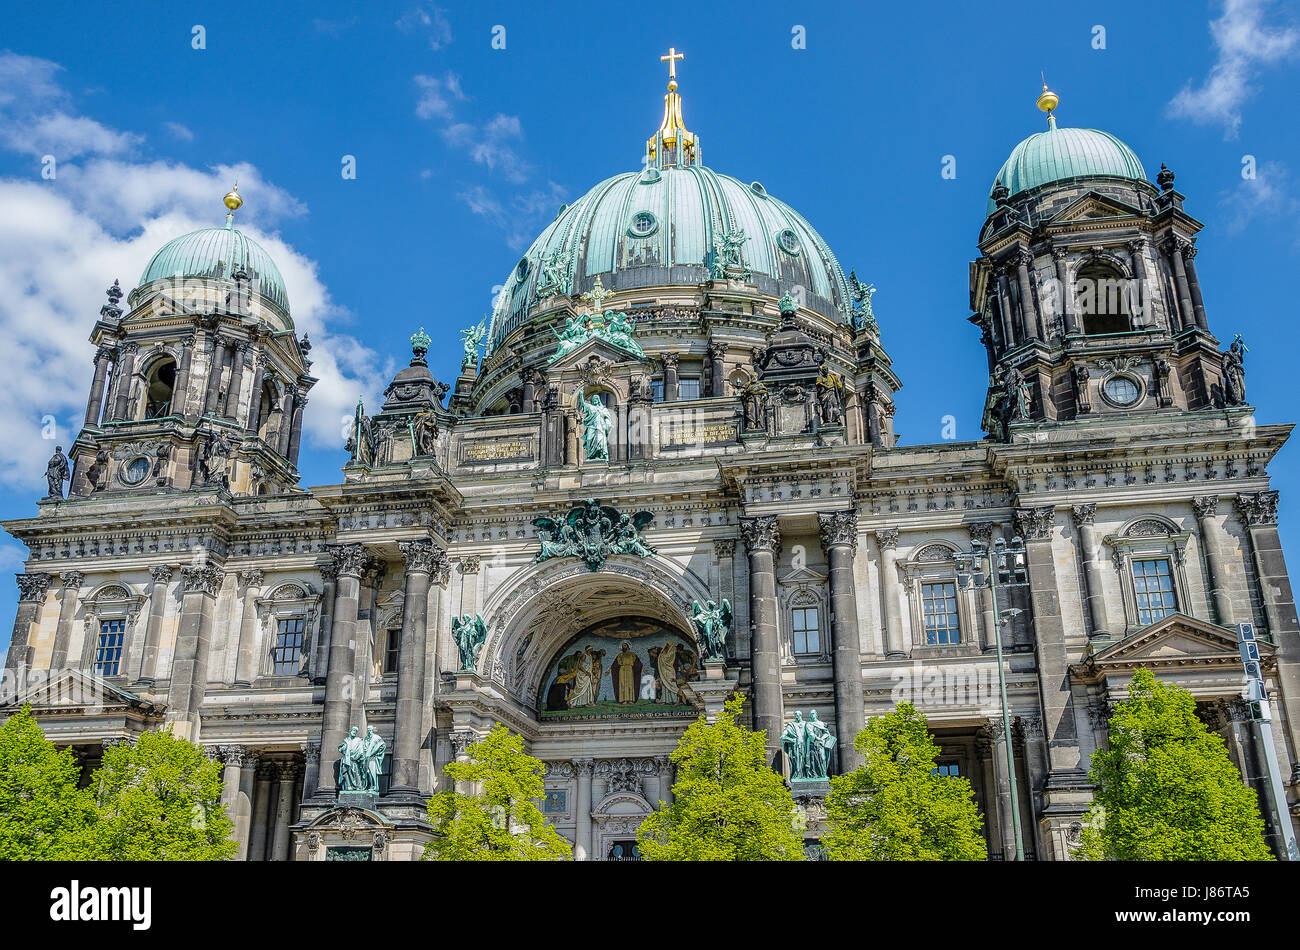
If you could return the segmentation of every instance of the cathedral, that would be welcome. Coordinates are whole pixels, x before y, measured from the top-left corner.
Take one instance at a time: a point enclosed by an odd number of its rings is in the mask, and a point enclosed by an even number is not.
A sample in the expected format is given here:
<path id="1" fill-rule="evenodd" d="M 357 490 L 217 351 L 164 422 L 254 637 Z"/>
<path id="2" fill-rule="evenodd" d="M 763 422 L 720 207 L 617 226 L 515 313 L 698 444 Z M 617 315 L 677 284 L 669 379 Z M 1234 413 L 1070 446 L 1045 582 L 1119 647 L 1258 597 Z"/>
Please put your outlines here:
<path id="1" fill-rule="evenodd" d="M 982 440 L 907 446 L 895 438 L 895 396 L 901 388 L 867 284 L 845 269 L 811 222 L 763 186 L 709 168 L 699 136 L 686 128 L 672 50 L 663 117 L 637 169 L 613 175 L 564 206 L 509 271 L 489 320 L 462 332 L 459 376 L 440 382 L 427 365 L 433 337 L 414 325 L 409 359 L 374 406 L 358 405 L 339 483 L 305 488 L 296 468 L 313 367 L 276 262 L 234 224 L 243 197 L 227 194 L 225 223 L 174 238 L 155 253 L 128 294 L 114 283 L 92 329 L 84 427 L 55 457 L 37 515 L 3 524 L 28 549 L 6 668 L 49 737 L 75 750 L 88 776 L 108 745 L 168 727 L 220 760 L 241 860 L 409 860 L 431 839 L 424 802 L 449 783 L 442 768 L 500 723 L 546 765 L 543 811 L 581 860 L 635 860 L 638 824 L 673 793 L 672 753 L 687 726 L 741 692 L 748 726 L 765 731 L 771 763 L 791 781 L 810 857 L 824 828 L 826 778 L 859 764 L 852 740 L 868 719 L 909 701 L 925 714 L 942 752 L 939 769 L 971 780 L 993 860 L 1069 860 L 1091 802 L 1090 759 L 1138 666 L 1187 688 L 1260 799 L 1275 848 L 1285 821 L 1266 802 L 1268 751 L 1243 699 L 1237 625 L 1253 623 L 1274 718 L 1273 747 L 1290 800 L 1300 799 L 1300 633 L 1267 469 L 1292 427 L 1256 424 L 1246 391 L 1243 342 L 1223 343 L 1231 318 L 1207 312 L 1195 265 L 1199 230 L 1164 164 L 1152 183 L 1136 153 L 1109 131 L 1059 127 L 1046 85 L 1037 102 L 1046 120 L 994 170 L 969 272 L 969 343 L 987 350 Z M 823 736 L 811 758 L 781 740 L 782 736 Z"/>

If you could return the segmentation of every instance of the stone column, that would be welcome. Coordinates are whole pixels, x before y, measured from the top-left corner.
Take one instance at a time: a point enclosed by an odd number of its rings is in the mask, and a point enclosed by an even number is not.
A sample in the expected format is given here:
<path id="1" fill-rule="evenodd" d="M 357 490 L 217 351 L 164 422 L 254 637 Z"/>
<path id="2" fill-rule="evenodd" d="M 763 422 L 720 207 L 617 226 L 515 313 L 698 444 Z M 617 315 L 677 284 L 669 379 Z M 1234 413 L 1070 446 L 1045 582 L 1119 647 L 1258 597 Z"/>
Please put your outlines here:
<path id="1" fill-rule="evenodd" d="M 524 370 L 522 375 L 523 381 L 522 403 L 521 408 L 523 412 L 528 413 L 535 411 L 536 407 L 536 388 L 538 375 L 536 369 L 530 367 Z"/>
<path id="2" fill-rule="evenodd" d="M 38 622 L 43 608 L 51 578 L 49 574 L 37 572 L 15 575 L 19 590 L 17 611 L 6 661 L 6 669 L 13 669 L 21 665 L 27 666 L 26 658 L 32 624 Z"/>
<path id="3" fill-rule="evenodd" d="M 239 571 L 239 593 L 241 608 L 235 677 L 234 686 L 250 687 L 259 671 L 257 643 L 259 636 L 259 623 L 256 611 L 255 592 L 263 585 L 264 573 L 260 568 Z"/>
<path id="4" fill-rule="evenodd" d="M 661 755 L 654 758 L 658 778 L 659 790 L 659 799 L 667 805 L 671 805 L 673 801 L 672 785 L 673 781 L 673 766 L 669 755 Z"/>
<path id="5" fill-rule="evenodd" d="M 1078 334 L 1080 329 L 1075 311 L 1072 291 L 1069 280 L 1068 249 L 1064 248 L 1053 248 L 1052 253 L 1054 259 L 1065 330 L 1066 334 Z"/>
<path id="6" fill-rule="evenodd" d="M 1075 786 L 1087 784 L 1087 763 L 1081 761 L 1077 723 L 1068 669 L 1071 659 L 1065 643 L 1066 634 L 1061 613 L 1059 587 L 1052 544 L 1054 509 L 1051 505 L 1017 510 L 1015 516 L 1017 534 L 1025 540 L 1034 636 L 1039 669 L 1039 681 L 1051 774 L 1049 780 Z"/>
<path id="7" fill-rule="evenodd" d="M 296 386 L 289 385 L 285 387 L 285 392 L 282 401 L 280 424 L 277 434 L 278 445 L 277 450 L 282 457 L 288 458 L 295 415 L 294 405 L 299 391 Z"/>
<path id="8" fill-rule="evenodd" d="M 1022 837 L 1026 839 L 1026 851 L 1031 847 L 1030 842 L 1038 842 L 1036 853 L 1039 860 L 1046 857 L 1039 833 L 1039 818 L 1042 813 L 1040 794 L 1046 778 L 1047 769 L 1042 718 L 1035 716 L 1017 716 L 1014 728 L 1018 728 L 1023 748 L 1023 758 L 1025 770 L 1024 785 L 1030 805 L 1030 813 L 1023 824 Z"/>
<path id="9" fill-rule="evenodd" d="M 237 860 L 248 860 L 255 788 L 259 764 L 259 756 L 250 750 L 241 748 L 241 764 L 237 794 L 233 813 L 229 815 L 234 825 L 234 836 L 239 845 Z"/>
<path id="10" fill-rule="evenodd" d="M 861 764 L 862 759 L 852 743 L 865 724 L 860 641 L 853 568 L 857 539 L 857 514 L 852 510 L 818 514 L 820 539 L 828 560 L 836 718 L 840 773 L 847 773 Z"/>
<path id="11" fill-rule="evenodd" d="M 131 411 L 131 396 L 135 359 L 138 347 L 135 342 L 123 344 L 117 365 L 117 371 L 115 375 L 115 399 L 111 419 L 116 421 L 127 420 Z"/>
<path id="12" fill-rule="evenodd" d="M 213 606 L 224 579 L 224 572 L 212 566 L 183 566 L 181 570 L 183 581 L 182 607 L 173 662 L 166 720 L 172 723 L 175 734 L 192 742 L 198 741 L 200 722 L 200 709 L 206 689 L 208 655 L 211 636 Z"/>
<path id="13" fill-rule="evenodd" d="M 711 395 L 717 397 L 726 395 L 725 370 L 725 357 L 727 350 L 727 343 L 710 341 L 708 351 L 711 362 L 711 371 L 710 375 Z"/>
<path id="14" fill-rule="evenodd" d="M 897 565 L 898 528 L 876 530 L 875 534 L 880 553 L 880 560 L 882 577 L 886 642 L 886 653 L 888 657 L 905 657 L 911 653 L 905 640 L 901 610 L 901 586 Z"/>
<path id="15" fill-rule="evenodd" d="M 330 650 L 322 717 L 321 751 L 317 783 L 318 795 L 333 797 L 336 791 L 334 768 L 338 758 L 338 746 L 347 734 L 352 713 L 352 700 L 355 684 L 353 670 L 360 592 L 360 578 L 368 560 L 363 545 L 354 543 L 338 546 L 331 552 L 338 575 L 332 622 Z"/>
<path id="16" fill-rule="evenodd" d="M 51 670 L 63 669 L 67 664 L 72 628 L 72 624 L 76 608 L 79 590 L 84 581 L 84 573 L 76 571 L 63 571 L 59 576 L 63 586 L 60 599 L 60 606 L 50 665 Z M 88 636 L 96 636 L 98 631 L 88 631 Z"/>
<path id="17" fill-rule="evenodd" d="M 1028 268 L 1033 261 L 1034 257 L 1029 251 L 1023 250 L 1015 257 L 1025 333 L 1028 337 L 1041 340 L 1045 337 L 1041 328 L 1039 314 L 1034 299 L 1033 290 Z"/>
<path id="18" fill-rule="evenodd" d="M 299 394 L 295 399 L 294 410 L 290 430 L 290 436 L 287 455 L 290 464 L 297 466 L 301 442 L 303 416 L 309 400 L 303 395 Z"/>
<path id="19" fill-rule="evenodd" d="M 996 650 L 996 630 L 997 616 L 991 588 L 987 586 L 979 588 L 979 601 L 982 619 L 980 645 L 982 651 L 991 652 Z M 969 525 L 969 531 L 972 542 L 978 542 L 987 550 L 991 549 L 993 536 L 997 526 L 992 522 L 977 522 Z"/>
<path id="20" fill-rule="evenodd" d="M 592 836 L 591 810 L 592 806 L 592 778 L 594 763 L 590 758 L 573 759 L 574 770 L 577 777 L 576 818 L 576 839 L 574 853 L 575 860 L 591 860 Z"/>
<path id="21" fill-rule="evenodd" d="M 740 532 L 749 557 L 750 614 L 752 631 L 751 644 L 751 672 L 754 701 L 754 729 L 766 731 L 766 743 L 769 762 L 778 762 L 781 751 L 780 740 L 784 719 L 775 570 L 776 559 L 781 547 L 781 537 L 777 516 L 768 516 L 740 519 Z"/>
<path id="22" fill-rule="evenodd" d="M 152 685 L 155 681 L 157 674 L 158 647 L 161 636 L 161 630 L 166 608 L 168 587 L 173 575 L 173 567 L 166 565 L 157 565 L 150 568 L 152 583 L 150 591 L 149 613 L 147 618 L 145 638 L 142 650 L 139 678 L 139 683 Z"/>
<path id="23" fill-rule="evenodd" d="M 279 786 L 270 860 L 277 861 L 287 861 L 289 857 L 289 849 L 290 837 L 289 828 L 292 821 L 292 808 L 294 800 L 294 789 L 299 771 L 299 764 L 295 761 L 277 763 Z"/>
<path id="24" fill-rule="evenodd" d="M 1006 738 L 1001 717 L 990 717 L 984 727 L 985 735 L 991 746 L 992 763 L 996 786 L 999 826 L 1004 861 L 1011 861 L 1016 859 L 1016 851 L 1012 809 L 1018 803 L 1013 803 L 1011 794 L 1010 777 L 1007 765 Z"/>
<path id="25" fill-rule="evenodd" d="M 247 858 L 251 861 L 267 860 L 267 842 L 271 815 L 270 808 L 275 770 L 274 766 L 270 761 L 262 760 L 257 767 L 255 790 L 253 799 L 254 807 L 251 820 L 250 841 Z"/>
<path id="26" fill-rule="evenodd" d="M 1285 639 L 1285 635 L 1296 631 L 1296 612 L 1276 527 L 1279 492 L 1277 490 L 1237 495 L 1236 504 L 1241 521 L 1245 526 L 1251 545 L 1260 603 L 1264 612 L 1270 639 L 1281 648 L 1289 646 Z"/>
<path id="27" fill-rule="evenodd" d="M 1108 635 L 1109 627 L 1104 596 L 1100 554 L 1095 527 L 1096 503 L 1072 505 L 1072 516 L 1077 529 L 1080 543 L 1080 552 L 1083 557 L 1086 599 L 1094 638 Z"/>
<path id="28" fill-rule="evenodd" d="M 240 397 L 245 358 L 248 348 L 247 343 L 239 342 L 232 345 L 231 352 L 232 372 L 222 412 L 224 418 L 230 422 L 235 422 L 237 417 Z"/>
<path id="29" fill-rule="evenodd" d="M 420 750 L 424 743 L 424 704 L 428 617 L 427 613 L 431 572 L 446 569 L 446 554 L 427 539 L 398 543 L 405 562 L 405 579 L 395 715 L 396 719 L 390 794 L 419 797 Z"/>
<path id="30" fill-rule="evenodd" d="M 221 801 L 227 816 L 233 823 L 238 810 L 242 767 L 244 762 L 245 750 L 240 746 L 223 746 L 217 750 L 223 764 Z"/>
<path id="31" fill-rule="evenodd" d="M 678 373 L 679 353 L 668 353 L 661 357 L 663 368 L 663 398 L 665 402 L 675 401 L 679 398 L 678 381 Z"/>
<path id="32" fill-rule="evenodd" d="M 1200 329 L 1207 330 L 1208 326 L 1201 290 L 1194 262 L 1198 249 L 1190 243 L 1183 247 L 1183 255 L 1195 322 Z"/>
<path id="33" fill-rule="evenodd" d="M 254 357 L 254 373 L 250 389 L 250 397 L 249 408 L 245 423 L 245 432 L 251 436 L 257 436 L 261 400 L 267 363 L 267 359 L 263 353 L 259 352 Z"/>
<path id="34" fill-rule="evenodd" d="M 310 672 L 313 685 L 325 684 L 331 643 L 331 623 L 336 592 L 338 572 L 335 562 L 331 559 L 317 565 L 322 581 L 321 611 L 316 638 L 314 656 Z"/>
<path id="35" fill-rule="evenodd" d="M 1217 622 L 1224 627 L 1233 627 L 1236 623 L 1229 590 L 1223 585 L 1226 572 L 1223 562 L 1222 532 L 1217 520 L 1219 495 L 1208 495 L 1191 500 L 1200 530 L 1201 541 L 1204 548 L 1208 587 Z"/>
<path id="36" fill-rule="evenodd" d="M 226 341 L 214 331 L 211 335 L 211 342 L 206 385 L 203 403 L 199 412 L 199 416 L 216 412 L 216 404 L 225 361 Z"/>
<path id="37" fill-rule="evenodd" d="M 104 391 L 111 354 L 107 347 L 100 347 L 94 359 L 94 374 L 88 399 L 84 423 L 85 427 L 96 427 L 99 423 Z"/>
<path id="38" fill-rule="evenodd" d="M 1175 237 L 1170 239 L 1169 247 L 1169 254 L 1173 268 L 1179 299 L 1179 305 L 1182 316 L 1182 323 L 1184 327 L 1195 325 L 1195 318 L 1188 280 L 1184 265 L 1183 249 L 1187 244 L 1185 239 Z"/>
<path id="39" fill-rule="evenodd" d="M 172 401 L 171 415 L 184 418 L 188 405 L 188 392 L 192 368 L 193 352 L 196 342 L 196 334 L 191 334 L 181 340 L 181 355 L 174 383 Z"/>
<path id="40" fill-rule="evenodd" d="M 1154 288 L 1147 286 L 1145 255 L 1146 242 L 1143 238 L 1127 242 L 1138 290 L 1131 296 L 1131 311 L 1136 315 L 1140 313 L 1144 316 L 1143 322 L 1149 325 L 1154 325 Z"/>
<path id="41" fill-rule="evenodd" d="M 1013 303 L 1010 290 L 1009 268 L 1006 264 L 998 266 L 995 270 L 997 276 L 999 305 L 1004 325 L 1004 334 L 1005 348 L 1009 350 L 1014 347 L 1020 337 L 1017 333 Z"/>
<path id="42" fill-rule="evenodd" d="M 1003 828 L 1005 823 L 1000 810 L 1000 802 L 994 762 L 996 749 L 992 730 L 985 724 L 978 729 L 976 735 L 975 748 L 980 768 L 983 793 L 983 806 L 990 853 L 1004 846 Z"/>
<path id="43" fill-rule="evenodd" d="M 316 795 L 320 753 L 320 743 L 315 741 L 309 741 L 299 744 L 304 756 L 303 785 L 301 800 L 305 802 L 311 799 Z"/>

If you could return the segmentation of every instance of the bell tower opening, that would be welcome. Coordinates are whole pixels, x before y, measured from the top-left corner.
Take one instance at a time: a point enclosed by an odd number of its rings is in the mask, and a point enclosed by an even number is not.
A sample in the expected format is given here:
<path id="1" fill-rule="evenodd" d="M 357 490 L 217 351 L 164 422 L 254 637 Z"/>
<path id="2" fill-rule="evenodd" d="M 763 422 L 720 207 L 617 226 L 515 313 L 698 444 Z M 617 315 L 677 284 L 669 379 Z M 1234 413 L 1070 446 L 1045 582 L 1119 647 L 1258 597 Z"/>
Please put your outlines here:
<path id="1" fill-rule="evenodd" d="M 1091 262 L 1081 267 L 1075 281 L 1075 301 L 1082 323 L 1082 330 L 1085 335 L 1094 335 L 1129 332 L 1132 328 L 1132 302 L 1130 298 L 1131 283 L 1111 265 L 1100 262 Z"/>
<path id="2" fill-rule="evenodd" d="M 150 372 L 145 392 L 144 412 L 143 416 L 145 420 L 162 418 L 172 414 L 172 408 L 177 369 L 175 361 L 169 358 L 157 362 Z"/>

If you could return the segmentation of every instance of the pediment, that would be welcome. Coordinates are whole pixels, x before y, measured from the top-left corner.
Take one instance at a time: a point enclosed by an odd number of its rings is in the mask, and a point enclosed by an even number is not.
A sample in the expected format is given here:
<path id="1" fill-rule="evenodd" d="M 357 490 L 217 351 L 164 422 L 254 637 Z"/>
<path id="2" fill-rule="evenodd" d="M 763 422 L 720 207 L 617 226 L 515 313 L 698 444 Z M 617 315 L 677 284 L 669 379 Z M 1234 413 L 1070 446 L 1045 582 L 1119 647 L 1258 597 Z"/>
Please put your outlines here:
<path id="1" fill-rule="evenodd" d="M 1073 668 L 1076 674 L 1085 678 L 1123 674 L 1143 666 L 1155 669 L 1166 667 L 1206 666 L 1239 667 L 1241 662 L 1235 632 L 1215 624 L 1179 613 L 1174 613 L 1133 633 L 1090 656 Z M 1260 641 L 1259 648 L 1265 666 L 1271 666 L 1275 649 L 1270 645 Z"/>
<path id="2" fill-rule="evenodd" d="M 1142 215 L 1141 210 L 1115 198 L 1093 191 L 1080 196 L 1053 215 L 1048 224 L 1053 225 L 1067 222 Z"/>
<path id="3" fill-rule="evenodd" d="M 553 374 L 567 370 L 580 369 L 593 355 L 614 364 L 639 364 L 644 361 L 634 354 L 617 346 L 600 337 L 593 336 L 549 365 L 548 374 Z"/>
<path id="4" fill-rule="evenodd" d="M 778 577 L 778 581 L 784 585 L 794 586 L 803 585 L 816 586 L 825 582 L 827 575 L 806 567 L 794 568 L 784 575 Z"/>
<path id="5" fill-rule="evenodd" d="M 46 671 L 25 671 L 24 681 L 12 700 L 2 705 L 19 707 L 30 704 L 34 711 L 45 713 L 75 712 L 87 709 L 100 709 L 132 707 L 149 712 L 161 712 L 164 707 L 146 700 L 129 691 L 111 684 L 102 678 L 78 669 L 63 669 L 52 677 L 45 676 Z"/>

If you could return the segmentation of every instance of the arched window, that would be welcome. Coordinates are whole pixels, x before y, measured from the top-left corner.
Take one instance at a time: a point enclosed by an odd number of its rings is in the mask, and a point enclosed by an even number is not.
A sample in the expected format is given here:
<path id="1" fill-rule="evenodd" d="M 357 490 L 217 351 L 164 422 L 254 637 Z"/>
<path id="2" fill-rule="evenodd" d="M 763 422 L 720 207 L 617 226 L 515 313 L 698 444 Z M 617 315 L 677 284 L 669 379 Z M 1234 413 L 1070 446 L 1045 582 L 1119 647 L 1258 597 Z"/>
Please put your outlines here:
<path id="1" fill-rule="evenodd" d="M 155 363 L 149 374 L 145 392 L 144 419 L 154 419 L 166 417 L 171 413 L 176 374 L 176 365 L 173 359 L 164 359 Z"/>
<path id="2" fill-rule="evenodd" d="M 1125 278 L 1112 264 L 1102 261 L 1091 261 L 1080 268 L 1076 276 L 1074 286 L 1075 302 L 1084 333 L 1090 335 L 1126 332 L 1132 329 L 1132 282 Z"/>

